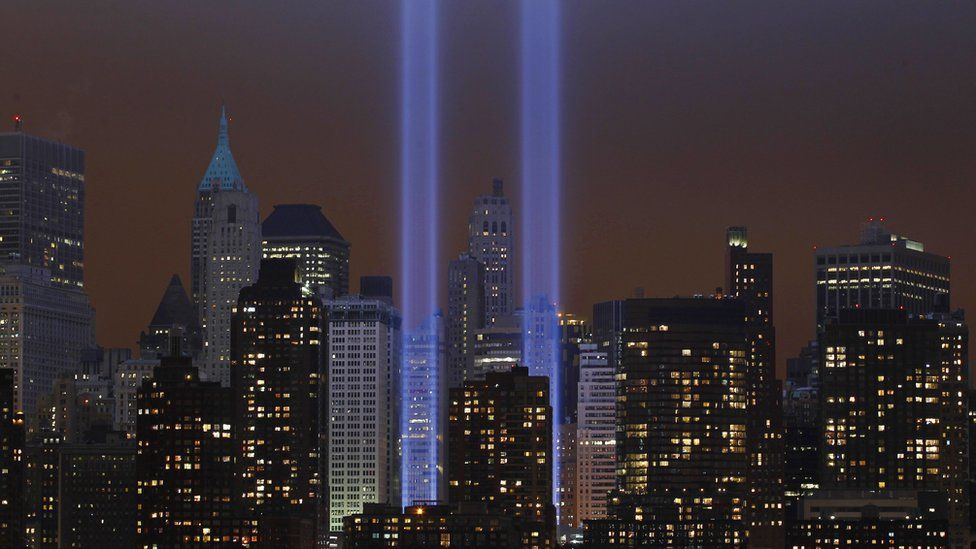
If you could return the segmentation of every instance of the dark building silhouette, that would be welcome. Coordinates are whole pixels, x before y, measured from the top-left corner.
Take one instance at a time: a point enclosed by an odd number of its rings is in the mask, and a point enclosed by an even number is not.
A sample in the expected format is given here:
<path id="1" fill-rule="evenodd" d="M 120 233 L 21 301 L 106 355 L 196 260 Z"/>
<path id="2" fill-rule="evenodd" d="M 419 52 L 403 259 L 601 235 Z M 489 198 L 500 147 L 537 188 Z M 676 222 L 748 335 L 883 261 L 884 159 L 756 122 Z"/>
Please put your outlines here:
<path id="1" fill-rule="evenodd" d="M 235 435 L 239 451 L 239 486 L 244 512 L 258 520 L 262 547 L 315 547 L 316 523 L 320 491 L 319 450 L 319 396 L 321 389 L 322 310 L 320 301 L 297 281 L 296 262 L 292 259 L 267 259 L 262 261 L 257 282 L 241 290 L 233 318 L 232 347 L 232 384 L 236 408 Z"/>
<path id="2" fill-rule="evenodd" d="M 559 361 L 561 394 L 559 402 L 562 408 L 559 417 L 562 422 L 575 424 L 577 420 L 577 406 L 578 386 L 580 378 L 580 345 L 591 340 L 591 329 L 585 320 L 569 313 L 559 313 Z"/>
<path id="3" fill-rule="evenodd" d="M 145 359 L 158 358 L 167 354 L 169 350 L 171 335 L 179 334 L 182 339 L 181 348 L 185 356 L 196 356 L 201 350 L 201 334 L 196 310 L 189 298 L 179 276 L 174 273 L 146 330 L 141 332 L 139 340 L 140 356 Z"/>
<path id="4" fill-rule="evenodd" d="M 364 298 L 381 300 L 391 304 L 393 303 L 393 278 L 383 275 L 369 275 L 360 277 L 360 297 Z"/>
<path id="5" fill-rule="evenodd" d="M 484 327 L 485 288 L 484 281 L 485 274 L 484 265 L 468 253 L 461 253 L 458 258 L 450 261 L 447 274 L 448 288 L 448 297 L 446 330 L 447 346 L 447 375 L 448 387 L 453 388 L 462 386 L 464 380 L 470 378 L 474 369 L 474 350 L 476 338 L 476 331 Z"/>
<path id="6" fill-rule="evenodd" d="M 24 485 L 25 474 L 24 463 L 25 431 L 23 414 L 16 411 L 15 402 L 15 371 L 8 369 L 0 369 L 0 546 L 9 547 L 19 547 L 24 545 Z"/>
<path id="7" fill-rule="evenodd" d="M 290 258 L 295 260 L 300 282 L 314 289 L 329 288 L 332 298 L 349 294 L 349 267 L 350 245 L 322 212 L 320 206 L 309 204 L 274 205 L 274 211 L 262 222 L 262 236 L 263 258 L 268 259 Z"/>
<path id="8" fill-rule="evenodd" d="M 458 505 L 428 504 L 402 507 L 366 503 L 363 512 L 345 517 L 343 527 L 343 548 L 348 549 L 420 549 L 443 547 L 518 549 L 522 548 L 522 540 L 512 518 L 490 512 L 486 504 L 464 503 Z"/>
<path id="9" fill-rule="evenodd" d="M 69 145 L 18 132 L 12 133 L 0 133 L 0 212 L 0 264 L 20 264 L 47 270 L 52 284 L 80 289 L 83 285 L 84 247 L 85 152 Z"/>
<path id="10" fill-rule="evenodd" d="M 488 504 L 490 511 L 512 518 L 520 532 L 523 548 L 550 548 L 555 546 L 555 510 L 553 506 L 552 451 L 553 425 L 549 394 L 549 379 L 543 376 L 529 376 L 526 367 L 516 367 L 507 372 L 488 372 L 483 380 L 468 380 L 463 387 L 450 390 L 449 423 L 449 499 L 454 504 L 477 502 Z"/>
<path id="11" fill-rule="evenodd" d="M 197 546 L 225 547 L 257 540 L 255 524 L 241 519 L 236 503 L 235 462 L 240 453 L 233 437 L 234 401 L 232 390 L 214 382 L 201 381 L 198 369 L 176 348 L 173 356 L 161 358 L 161 365 L 153 369 L 153 377 L 144 382 L 139 392 L 137 427 L 138 452 L 136 457 L 138 521 L 137 536 L 139 548 Z"/>

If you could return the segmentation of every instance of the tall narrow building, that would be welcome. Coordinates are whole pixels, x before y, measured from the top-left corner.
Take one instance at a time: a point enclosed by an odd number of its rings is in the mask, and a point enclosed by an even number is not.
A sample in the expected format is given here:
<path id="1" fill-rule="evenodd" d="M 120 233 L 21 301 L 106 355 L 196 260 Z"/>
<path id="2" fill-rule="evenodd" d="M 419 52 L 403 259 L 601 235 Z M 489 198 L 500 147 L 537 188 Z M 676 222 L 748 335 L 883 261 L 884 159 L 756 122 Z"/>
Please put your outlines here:
<path id="1" fill-rule="evenodd" d="M 328 447 L 327 481 L 329 500 L 329 528 L 332 533 L 342 531 L 343 517 L 362 512 L 366 503 L 400 504 L 400 483 L 401 319 L 399 311 L 393 307 L 388 278 L 372 277 L 361 282 L 361 287 L 373 296 L 346 296 L 326 302 L 328 350 Z"/>
<path id="2" fill-rule="evenodd" d="M 0 213 L 0 264 L 20 264 L 47 270 L 53 285 L 83 288 L 84 255 L 85 152 L 78 148 L 17 131 L 13 133 L 0 133 Z"/>
<path id="3" fill-rule="evenodd" d="M 260 224 L 257 197 L 249 192 L 242 178 L 230 148 L 226 112 L 222 108 L 216 149 L 205 174 L 199 185 L 192 228 L 191 274 L 193 299 L 197 307 L 203 343 L 201 374 L 206 380 L 219 381 L 224 387 L 230 384 L 231 317 L 240 289 L 252 283 L 257 274 L 262 253 Z"/>
<path id="4" fill-rule="evenodd" d="M 580 521 L 607 518 L 607 496 L 615 488 L 615 408 L 616 388 L 613 368 L 608 362 L 607 353 L 598 349 L 596 344 L 581 344 L 579 358 L 580 374 L 577 403 L 578 416 L 576 442 L 577 474 L 576 486 L 577 496 L 576 520 Z"/>
<path id="5" fill-rule="evenodd" d="M 326 287 L 333 298 L 349 293 L 349 267 L 350 245 L 323 213 L 320 206 L 309 204 L 284 204 L 274 206 L 274 211 L 262 222 L 262 236 L 263 258 L 268 259 L 291 258 L 296 261 L 300 282 L 316 291 Z"/>
<path id="6" fill-rule="evenodd" d="M 522 547 L 529 549 L 555 548 L 555 509 L 553 505 L 553 426 L 549 380 L 542 376 L 530 376 L 527 367 L 516 367 L 506 372 L 489 372 L 483 380 L 466 381 L 464 387 L 450 390 L 449 423 L 450 453 L 449 460 L 449 498 L 453 504 L 476 502 L 488 504 L 490 511 L 512 518 L 522 537 Z"/>
<path id="7" fill-rule="evenodd" d="M 23 414 L 17 411 L 15 405 L 15 376 L 13 371 L 8 369 L 0 369 L 0 547 L 24 547 L 24 505 L 25 471 L 24 462 L 25 436 Z"/>
<path id="8" fill-rule="evenodd" d="M 494 179 L 492 195 L 477 196 L 469 220 L 469 254 L 484 266 L 485 274 L 485 325 L 491 325 L 500 317 L 511 315 L 514 311 L 515 286 L 514 269 L 514 219 L 511 206 L 504 194 L 502 179 Z"/>
<path id="9" fill-rule="evenodd" d="M 746 227 L 730 227 L 726 233 L 726 287 L 729 295 L 743 302 L 750 331 L 750 345 L 748 375 L 749 399 L 749 423 L 747 437 L 749 460 L 749 494 L 746 518 L 749 528 L 749 544 L 754 547 L 782 547 L 785 539 L 784 514 L 784 435 L 782 425 L 782 387 L 776 377 L 775 332 L 773 321 L 773 254 L 749 251 Z"/>
<path id="10" fill-rule="evenodd" d="M 402 502 L 405 507 L 420 502 L 445 501 L 447 490 L 443 475 L 446 467 L 444 434 L 447 426 L 447 380 L 438 366 L 444 364 L 445 349 L 443 319 L 439 313 L 430 317 L 417 328 L 404 336 L 403 363 L 403 380 L 401 430 L 402 438 Z"/>
<path id="11" fill-rule="evenodd" d="M 448 299 L 446 325 L 447 351 L 447 383 L 450 388 L 460 387 L 465 379 L 469 379 L 473 375 L 476 331 L 484 327 L 485 287 L 485 270 L 483 265 L 469 253 L 463 253 L 449 263 L 448 272 Z"/>
<path id="12" fill-rule="evenodd" d="M 238 457 L 239 490 L 245 515 L 257 519 L 262 546 L 312 548 L 316 542 L 317 506 L 320 494 L 319 461 L 319 398 L 322 387 L 321 374 L 322 313 L 320 300 L 299 282 L 295 259 L 262 260 L 258 281 L 242 290 L 233 316 L 232 387 L 236 403 L 235 438 L 241 453 Z"/>

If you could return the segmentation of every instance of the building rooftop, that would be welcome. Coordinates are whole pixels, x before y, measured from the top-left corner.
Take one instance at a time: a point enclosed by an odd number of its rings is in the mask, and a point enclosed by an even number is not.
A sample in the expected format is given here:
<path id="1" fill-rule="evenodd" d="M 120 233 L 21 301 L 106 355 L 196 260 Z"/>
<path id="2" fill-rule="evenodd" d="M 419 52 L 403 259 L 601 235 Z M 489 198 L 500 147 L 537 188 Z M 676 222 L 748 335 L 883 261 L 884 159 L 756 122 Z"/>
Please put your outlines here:
<path id="1" fill-rule="evenodd" d="M 329 220 L 323 214 L 320 206 L 309 204 L 283 204 L 274 206 L 274 211 L 262 222 L 262 236 L 266 238 L 301 237 L 325 237 L 345 241 L 343 237 Z"/>
<path id="2" fill-rule="evenodd" d="M 208 168 L 198 188 L 199 191 L 210 191 L 216 187 L 220 190 L 232 190 L 243 191 L 247 190 L 231 151 L 229 143 L 228 123 L 225 108 L 222 106 L 218 135 L 218 141 Z"/>

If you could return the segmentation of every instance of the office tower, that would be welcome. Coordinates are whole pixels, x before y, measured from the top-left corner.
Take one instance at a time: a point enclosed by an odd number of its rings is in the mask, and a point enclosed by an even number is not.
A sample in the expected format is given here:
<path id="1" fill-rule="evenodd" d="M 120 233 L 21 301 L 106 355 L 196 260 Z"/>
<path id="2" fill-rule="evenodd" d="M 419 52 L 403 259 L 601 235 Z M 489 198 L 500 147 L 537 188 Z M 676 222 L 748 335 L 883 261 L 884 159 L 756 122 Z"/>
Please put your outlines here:
<path id="1" fill-rule="evenodd" d="M 51 283 L 76 289 L 83 288 L 84 241 L 85 152 L 77 148 L 20 132 L 0 134 L 0 212 L 0 264 L 18 264 L 46 270 Z"/>
<path id="2" fill-rule="evenodd" d="M 24 521 L 23 497 L 24 483 L 24 456 L 25 436 L 23 414 L 17 411 L 15 403 L 15 371 L 8 369 L 0 369 L 0 545 L 7 547 L 23 547 Z"/>
<path id="3" fill-rule="evenodd" d="M 835 318 L 843 308 L 877 309 L 902 309 L 914 314 L 949 311 L 950 283 L 950 263 L 949 258 L 925 252 L 923 244 L 889 232 L 881 220 L 872 219 L 862 225 L 860 244 L 815 249 L 817 325 L 818 333 L 823 330 L 828 319 Z"/>
<path id="4" fill-rule="evenodd" d="M 138 392 L 145 380 L 151 378 L 156 367 L 160 366 L 160 358 L 152 359 L 131 359 L 120 363 L 116 369 L 113 381 L 113 392 L 115 408 L 113 430 L 122 433 L 129 439 L 136 439 L 136 434 L 138 407 Z"/>
<path id="5" fill-rule="evenodd" d="M 578 415 L 576 438 L 577 477 L 576 481 L 577 499 L 577 522 L 607 518 L 607 495 L 615 488 L 615 430 L 616 388 L 613 368 L 608 362 L 607 353 L 594 344 L 581 344 L 579 358 L 580 377 L 578 385 L 577 411 Z"/>
<path id="6" fill-rule="evenodd" d="M 261 224 L 263 255 L 265 259 L 293 258 L 296 262 L 300 281 L 314 290 L 328 287 L 333 297 L 349 294 L 349 267 L 350 245 L 324 215 L 320 206 L 309 204 L 274 205 L 274 210 Z"/>
<path id="7" fill-rule="evenodd" d="M 171 334 L 180 333 L 182 338 L 181 348 L 187 356 L 195 356 L 201 349 L 201 336 L 198 317 L 195 308 L 186 293 L 179 275 L 173 274 L 165 291 L 146 330 L 141 332 L 139 340 L 140 357 L 144 359 L 155 359 L 168 354 Z"/>
<path id="8" fill-rule="evenodd" d="M 110 396 L 110 385 L 106 383 L 95 387 L 89 387 L 80 379 L 80 375 L 73 375 L 62 374 L 55 380 L 51 392 L 38 398 L 36 426 L 42 438 L 63 443 L 80 443 L 104 436 L 113 428 L 114 401 Z"/>
<path id="9" fill-rule="evenodd" d="M 241 520 L 236 508 L 235 461 L 240 454 L 232 432 L 235 400 L 231 389 L 223 387 L 217 382 L 202 381 L 191 360 L 177 350 L 176 356 L 164 357 L 151 378 L 146 380 L 139 391 L 137 429 L 138 449 L 136 459 L 137 481 L 137 538 L 139 547 L 211 546 L 224 547 L 258 540 L 253 522 Z"/>
<path id="10" fill-rule="evenodd" d="M 470 378 L 476 380 L 484 379 L 487 372 L 505 372 L 522 363 L 522 353 L 523 337 L 520 317 L 516 316 L 498 317 L 494 324 L 475 330 L 475 338 L 472 361 L 473 369 Z"/>
<path id="11" fill-rule="evenodd" d="M 459 387 L 472 375 L 474 367 L 474 349 L 476 337 L 476 331 L 484 327 L 485 285 L 485 270 L 483 265 L 469 253 L 463 253 L 449 263 L 447 279 L 448 281 L 447 330 L 447 366 L 448 386 L 452 388 Z"/>
<path id="12" fill-rule="evenodd" d="M 360 291 L 359 295 L 364 298 L 377 299 L 392 305 L 393 301 L 393 281 L 391 277 L 382 275 L 369 275 L 360 277 Z"/>
<path id="13" fill-rule="evenodd" d="M 346 296 L 325 302 L 329 354 L 328 367 L 328 457 L 329 529 L 333 532 L 342 531 L 342 517 L 362 512 L 365 503 L 400 504 L 400 445 L 401 353 L 400 314 L 392 305 L 392 296 L 382 295 L 378 297 Z M 390 288 L 380 288 L 379 294 L 387 294 Z"/>
<path id="14" fill-rule="evenodd" d="M 78 366 L 85 351 L 94 347 L 93 311 L 86 296 L 80 289 L 53 283 L 47 270 L 20 265 L 0 266 L 0 369 L 7 368 L 15 371 L 15 405 L 17 410 L 25 412 L 31 430 L 38 396 L 49 393 L 56 377 L 63 372 L 73 372 Z"/>
<path id="15" fill-rule="evenodd" d="M 522 549 L 521 539 L 512 519 L 492 513 L 485 504 L 464 503 L 459 505 L 429 504 L 409 506 L 405 508 L 380 504 L 366 504 L 363 512 L 345 517 L 343 529 L 343 547 L 347 549 L 392 549 L 420 547 L 452 547 L 498 549 Z"/>
<path id="16" fill-rule="evenodd" d="M 522 328 L 523 338 L 522 349 L 523 365 L 527 367 L 532 375 L 545 376 L 558 383 L 562 383 L 558 370 L 560 354 L 560 329 L 556 306 L 545 296 L 538 295 L 530 298 L 526 304 L 522 317 Z M 562 401 L 555 402 L 557 414 L 562 412 Z M 562 391 L 554 393 L 554 401 L 560 399 L 562 395 Z M 557 422 L 561 419 L 557 417 Z"/>
<path id="17" fill-rule="evenodd" d="M 553 427 L 549 380 L 542 376 L 530 376 L 527 367 L 516 367 L 506 372 L 488 372 L 484 380 L 468 380 L 463 387 L 450 390 L 449 425 L 450 451 L 449 462 L 449 498 L 452 503 L 481 502 L 488 504 L 491 510 L 514 519 L 521 534 L 524 548 L 555 547 L 555 511 L 553 507 L 552 451 Z"/>
<path id="18" fill-rule="evenodd" d="M 820 367 L 821 353 L 818 340 L 810 340 L 808 344 L 801 348 L 797 356 L 792 358 L 787 358 L 787 376 L 786 380 L 787 384 L 793 387 L 819 387 L 819 371 Z"/>
<path id="19" fill-rule="evenodd" d="M 203 379 L 220 382 L 225 387 L 230 384 L 231 317 L 240 289 L 252 283 L 257 274 L 261 255 L 261 233 L 257 197 L 249 192 L 242 178 L 230 149 L 226 113 L 222 108 L 216 148 L 206 172 L 199 185 L 192 227 L 191 271 L 192 279 L 192 296 L 197 308 L 203 343 L 203 350 L 200 372 Z"/>
<path id="20" fill-rule="evenodd" d="M 502 179 L 494 179 L 492 195 L 479 195 L 475 200 L 469 220 L 469 254 L 484 266 L 485 276 L 485 325 L 489 326 L 496 322 L 498 318 L 514 314 L 515 283 L 514 272 L 514 219 L 511 206 L 504 195 Z"/>
<path id="21" fill-rule="evenodd" d="M 825 361 L 821 372 L 822 434 L 822 491 L 836 499 L 856 499 L 871 491 L 886 497 L 908 493 L 933 492 L 941 494 L 949 525 L 951 547 L 961 546 L 968 534 L 967 447 L 968 329 L 960 315 L 935 314 L 927 318 L 914 318 L 900 310 L 859 310 L 842 310 L 837 320 L 828 323 L 822 341 Z"/>
<path id="22" fill-rule="evenodd" d="M 295 259 L 262 260 L 257 281 L 241 290 L 233 318 L 232 351 L 232 386 L 237 409 L 234 428 L 240 454 L 238 458 L 239 486 L 244 512 L 258 520 L 261 543 L 270 546 L 314 548 L 320 484 L 319 473 L 319 399 L 321 384 L 322 311 L 320 300 L 299 282 Z"/>
<path id="23" fill-rule="evenodd" d="M 559 543 L 568 542 L 576 532 L 579 522 L 577 517 L 578 503 L 577 472 L 577 425 L 573 423 L 562 423 L 556 426 L 557 434 L 554 453 L 556 464 L 554 476 L 558 476 L 555 501 L 557 520 L 557 534 Z"/>
<path id="24" fill-rule="evenodd" d="M 121 547 L 136 547 L 136 449 L 133 444 L 123 445 L 104 437 L 97 442 L 75 443 L 45 443 L 46 459 L 43 467 L 45 500 L 37 535 L 43 542 L 40 546 L 59 547 L 97 547 L 109 540 Z"/>
<path id="25" fill-rule="evenodd" d="M 800 498 L 813 496 L 820 486 L 820 438 L 821 430 L 819 394 L 819 387 L 803 386 L 790 386 L 784 391 L 783 402 L 784 448 L 784 515 L 788 523 L 800 516 Z"/>
<path id="26" fill-rule="evenodd" d="M 749 543 L 755 547 L 782 547 L 785 535 L 783 507 L 784 489 L 784 448 L 782 418 L 782 387 L 776 376 L 775 342 L 776 336 L 773 318 L 773 254 L 749 251 L 747 229 L 743 227 L 730 227 L 726 233 L 726 284 L 728 295 L 743 302 L 746 308 L 747 320 L 751 328 L 748 376 L 749 400 L 748 452 L 750 461 L 748 482 L 749 494 L 746 520 L 749 528 Z"/>
<path id="27" fill-rule="evenodd" d="M 633 522 L 631 508 L 640 508 L 644 526 L 639 543 L 713 546 L 746 544 L 749 464 L 750 376 L 751 324 L 745 320 L 748 310 L 742 301 L 730 299 L 674 298 L 670 299 L 628 299 L 623 304 L 622 353 L 617 385 L 616 450 L 618 500 L 630 502 L 616 507 L 625 514 L 611 514 L 610 522 L 621 521 L 621 530 Z M 589 538 L 588 543 L 610 543 L 606 540 Z"/>
<path id="28" fill-rule="evenodd" d="M 438 313 L 425 320 L 421 326 L 405 336 L 403 352 L 403 413 L 401 426 L 402 440 L 402 501 L 405 507 L 420 502 L 445 501 L 447 492 L 446 483 L 443 474 L 446 467 L 444 441 L 447 424 L 447 380 L 439 365 L 444 364 L 445 348 L 443 317 Z"/>
<path id="29" fill-rule="evenodd" d="M 623 350 L 622 343 L 623 319 L 623 300 L 613 300 L 594 304 L 593 309 L 592 340 L 598 346 L 598 350 L 607 353 L 608 364 L 617 372 L 618 371 Z"/>
<path id="30" fill-rule="evenodd" d="M 580 378 L 580 361 L 581 345 L 590 342 L 592 336 L 590 327 L 584 319 L 577 317 L 571 313 L 560 313 L 558 317 L 559 327 L 559 375 L 561 411 L 558 416 L 563 423 L 577 423 L 577 389 Z"/>

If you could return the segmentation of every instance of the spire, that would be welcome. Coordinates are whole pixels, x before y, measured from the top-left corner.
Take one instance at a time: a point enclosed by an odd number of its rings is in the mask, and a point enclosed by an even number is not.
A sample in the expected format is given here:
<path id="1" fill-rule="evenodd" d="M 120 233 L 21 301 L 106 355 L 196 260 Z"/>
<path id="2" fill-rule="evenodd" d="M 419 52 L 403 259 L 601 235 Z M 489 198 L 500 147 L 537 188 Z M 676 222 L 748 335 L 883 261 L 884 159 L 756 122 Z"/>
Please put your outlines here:
<path id="1" fill-rule="evenodd" d="M 247 190 L 233 156 L 230 148 L 229 139 L 228 123 L 226 115 L 226 108 L 222 105 L 219 125 L 217 145 L 207 170 L 198 188 L 199 191 L 209 191 L 215 188 L 222 190 Z"/>

